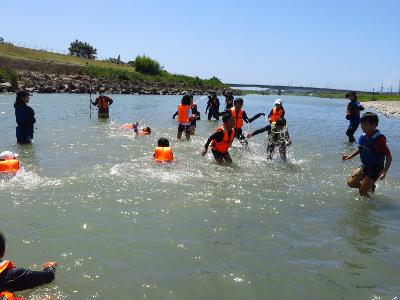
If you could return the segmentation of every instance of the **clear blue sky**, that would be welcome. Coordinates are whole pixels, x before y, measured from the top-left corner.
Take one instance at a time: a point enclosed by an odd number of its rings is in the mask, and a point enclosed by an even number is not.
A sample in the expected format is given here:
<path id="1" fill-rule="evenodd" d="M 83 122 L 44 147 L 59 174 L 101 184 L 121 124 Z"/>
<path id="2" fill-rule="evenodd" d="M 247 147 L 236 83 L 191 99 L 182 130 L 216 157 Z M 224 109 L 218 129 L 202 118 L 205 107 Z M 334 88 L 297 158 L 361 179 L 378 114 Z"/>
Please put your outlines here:
<path id="1" fill-rule="evenodd" d="M 116 57 L 119 53 L 124 61 L 132 60 L 137 54 L 146 54 L 158 60 L 169 72 L 200 76 L 204 78 L 216 76 L 225 82 L 234 83 L 286 84 L 353 89 L 380 89 L 382 82 L 387 89 L 391 84 L 397 92 L 400 76 L 400 1 L 341 0 L 255 1 L 227 1 L 223 0 L 183 1 L 179 0 L 141 1 L 116 0 L 110 1 L 79 0 L 59 1 L 51 0 L 17 1 L 5 0 L 1 2 L 0 35 L 8 40 L 44 48 L 66 50 L 70 42 L 77 38 L 96 46 L 100 57 Z"/>

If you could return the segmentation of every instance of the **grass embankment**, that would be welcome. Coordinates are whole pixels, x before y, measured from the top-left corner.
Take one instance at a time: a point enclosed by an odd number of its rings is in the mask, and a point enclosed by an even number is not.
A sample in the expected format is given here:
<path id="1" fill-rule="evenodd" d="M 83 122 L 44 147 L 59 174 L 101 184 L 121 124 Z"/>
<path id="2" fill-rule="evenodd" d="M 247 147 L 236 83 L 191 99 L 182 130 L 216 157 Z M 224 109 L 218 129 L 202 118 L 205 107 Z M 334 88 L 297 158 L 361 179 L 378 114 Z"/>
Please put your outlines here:
<path id="1" fill-rule="evenodd" d="M 114 80 L 125 80 L 135 82 L 152 82 L 171 85 L 178 85 L 185 88 L 206 88 L 221 89 L 228 88 L 218 78 L 204 79 L 183 75 L 173 74 L 163 71 L 158 75 L 146 75 L 135 71 L 135 68 L 129 65 L 116 64 L 111 62 L 91 59 L 87 59 L 74 56 L 54 53 L 9 45 L 0 44 L 0 68 L 1 72 L 28 71 L 33 71 L 45 73 L 68 74 L 88 75 L 93 77 Z"/>
<path id="2" fill-rule="evenodd" d="M 105 61 L 89 59 L 74 56 L 55 53 L 32 49 L 13 46 L 12 45 L 0 44 L 0 55 L 16 59 L 23 59 L 43 61 L 60 63 L 61 64 L 66 64 L 77 65 L 81 66 L 90 65 L 99 67 L 110 68 L 129 71 L 135 71 L 135 69 L 128 65 L 120 65 Z"/>

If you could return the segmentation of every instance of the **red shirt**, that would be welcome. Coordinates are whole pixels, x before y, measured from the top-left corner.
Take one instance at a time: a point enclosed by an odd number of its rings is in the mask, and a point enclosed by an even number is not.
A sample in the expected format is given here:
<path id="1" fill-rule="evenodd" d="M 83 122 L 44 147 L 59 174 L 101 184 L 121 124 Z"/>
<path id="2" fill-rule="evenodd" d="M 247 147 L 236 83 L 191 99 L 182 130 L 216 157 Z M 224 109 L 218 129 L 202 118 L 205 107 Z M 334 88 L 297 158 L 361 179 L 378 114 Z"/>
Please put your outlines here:
<path id="1" fill-rule="evenodd" d="M 381 136 L 377 138 L 373 146 L 374 147 L 373 151 L 379 155 L 384 155 L 386 156 L 391 154 L 390 149 L 388 148 L 385 136 Z"/>

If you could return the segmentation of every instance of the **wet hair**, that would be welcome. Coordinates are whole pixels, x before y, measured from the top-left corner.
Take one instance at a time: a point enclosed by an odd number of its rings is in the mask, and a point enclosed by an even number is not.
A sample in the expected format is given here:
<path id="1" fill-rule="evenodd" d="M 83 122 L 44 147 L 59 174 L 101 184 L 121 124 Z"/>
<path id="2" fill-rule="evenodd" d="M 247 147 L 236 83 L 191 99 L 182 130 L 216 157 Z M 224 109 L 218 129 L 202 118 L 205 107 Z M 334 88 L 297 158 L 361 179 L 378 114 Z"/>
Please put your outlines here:
<path id="1" fill-rule="evenodd" d="M 0 258 L 2 258 L 4 256 L 5 252 L 6 243 L 6 239 L 3 233 L 0 230 Z"/>
<path id="2" fill-rule="evenodd" d="M 181 101 L 182 105 L 190 105 L 191 103 L 192 98 L 191 97 L 191 96 L 187 94 L 183 96 Z"/>
<path id="3" fill-rule="evenodd" d="M 244 101 L 243 98 L 237 98 L 234 100 L 234 104 L 238 103 L 242 103 L 242 105 Z"/>
<path id="4" fill-rule="evenodd" d="M 158 141 L 158 147 L 169 147 L 169 140 L 167 138 L 161 137 Z"/>
<path id="5" fill-rule="evenodd" d="M 149 127 L 144 127 L 142 130 L 150 134 L 151 132 L 151 128 Z"/>
<path id="6" fill-rule="evenodd" d="M 287 123 L 285 118 L 281 118 L 277 120 L 276 125 L 277 126 L 282 126 L 282 127 L 286 126 Z"/>
<path id="7" fill-rule="evenodd" d="M 225 123 L 230 119 L 232 118 L 232 115 L 229 111 L 228 113 L 226 113 L 222 116 L 222 120 L 224 124 Z"/>
<path id="8" fill-rule="evenodd" d="M 360 120 L 362 124 L 363 123 L 365 122 L 373 125 L 378 125 L 379 121 L 379 120 L 378 116 L 374 113 L 370 112 L 367 112 L 363 114 Z"/>

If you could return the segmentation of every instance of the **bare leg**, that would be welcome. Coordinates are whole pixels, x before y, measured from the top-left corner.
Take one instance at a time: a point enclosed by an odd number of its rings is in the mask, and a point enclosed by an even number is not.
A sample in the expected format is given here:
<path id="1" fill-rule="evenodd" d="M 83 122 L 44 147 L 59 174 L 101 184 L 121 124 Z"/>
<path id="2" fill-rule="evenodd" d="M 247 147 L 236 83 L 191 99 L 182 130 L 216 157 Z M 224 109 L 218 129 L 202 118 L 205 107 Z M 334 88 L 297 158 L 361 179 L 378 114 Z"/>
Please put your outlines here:
<path id="1" fill-rule="evenodd" d="M 368 176 L 365 176 L 361 181 L 359 189 L 359 192 L 361 196 L 368 197 L 368 191 L 374 186 L 375 182 L 376 181 Z"/>
<path id="2" fill-rule="evenodd" d="M 349 177 L 348 176 L 347 182 L 348 186 L 352 188 L 360 188 L 361 184 L 361 182 L 365 176 L 365 175 L 362 169 L 360 168 L 353 170 L 353 174 Z"/>

